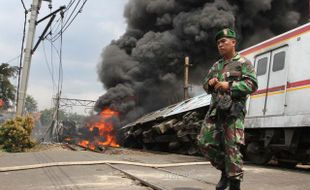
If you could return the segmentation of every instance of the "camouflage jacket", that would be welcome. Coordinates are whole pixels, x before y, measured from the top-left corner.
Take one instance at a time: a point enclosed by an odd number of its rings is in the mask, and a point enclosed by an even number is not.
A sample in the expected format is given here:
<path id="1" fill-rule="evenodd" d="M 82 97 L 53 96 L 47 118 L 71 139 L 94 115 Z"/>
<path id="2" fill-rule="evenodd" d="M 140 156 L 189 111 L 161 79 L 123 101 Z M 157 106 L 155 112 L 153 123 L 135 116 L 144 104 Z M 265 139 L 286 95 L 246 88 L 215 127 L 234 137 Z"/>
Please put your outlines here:
<path id="1" fill-rule="evenodd" d="M 214 89 L 214 88 L 208 85 L 208 81 L 213 78 L 218 78 L 219 81 L 225 81 L 230 82 L 230 93 L 233 100 L 237 100 L 242 102 L 244 106 L 248 95 L 256 91 L 257 87 L 257 80 L 255 71 L 253 66 L 251 62 L 237 53 L 231 60 L 227 60 L 221 59 L 214 64 L 211 68 L 206 76 L 203 81 L 203 86 L 205 90 L 208 94 L 212 94 L 212 102 L 217 94 Z"/>

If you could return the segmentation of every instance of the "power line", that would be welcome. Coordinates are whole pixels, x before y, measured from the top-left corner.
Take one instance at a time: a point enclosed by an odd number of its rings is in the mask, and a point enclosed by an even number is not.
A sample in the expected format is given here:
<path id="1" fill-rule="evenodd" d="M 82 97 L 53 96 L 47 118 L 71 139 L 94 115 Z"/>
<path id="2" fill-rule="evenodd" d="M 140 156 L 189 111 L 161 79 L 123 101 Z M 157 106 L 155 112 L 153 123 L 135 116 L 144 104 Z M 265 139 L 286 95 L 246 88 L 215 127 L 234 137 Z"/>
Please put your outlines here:
<path id="1" fill-rule="evenodd" d="M 52 77 L 51 75 L 52 79 L 53 88 L 52 90 L 52 94 L 54 94 L 56 87 L 56 85 L 54 77 L 54 71 L 53 56 L 53 46 L 52 48 L 53 43 L 54 42 L 50 41 L 50 62 Z M 50 13 L 52 13 L 52 0 L 49 5 Z M 50 26 L 50 33 L 51 37 L 53 35 L 52 30 L 52 26 Z"/>
<path id="2" fill-rule="evenodd" d="M 59 70 L 58 77 L 58 86 L 57 95 L 56 112 L 56 127 L 57 125 L 58 127 L 59 117 L 59 110 L 60 106 L 59 102 L 61 97 L 62 90 L 63 78 L 62 59 L 62 50 L 63 40 L 62 36 L 63 32 L 62 33 L 63 27 L 63 18 L 64 14 L 62 12 L 61 17 L 62 17 L 61 22 L 60 46 L 59 54 L 60 54 Z M 56 128 L 56 135 L 57 133 L 56 140 L 58 141 L 59 132 L 59 128 L 57 127 Z"/>
<path id="3" fill-rule="evenodd" d="M 53 89 L 54 89 L 56 84 L 55 85 L 54 74 L 51 69 L 50 66 L 47 56 L 46 49 L 45 48 L 45 44 L 43 40 L 42 44 L 43 42 L 43 46 L 42 46 L 44 54 L 45 60 L 45 62 L 47 66 L 48 70 L 52 80 Z M 51 64 L 52 66 L 52 63 Z"/>
<path id="4" fill-rule="evenodd" d="M 28 13 L 27 9 L 26 8 L 25 4 L 23 0 L 21 0 L 21 2 L 26 13 L 27 12 Z"/>
<path id="5" fill-rule="evenodd" d="M 60 51 L 60 50 L 57 49 L 57 48 L 51 40 L 48 39 L 48 41 L 52 42 L 51 43 L 51 52 L 53 52 L 53 48 L 54 49 L 56 53 L 60 63 L 61 58 Z M 51 66 L 52 73 L 54 73 L 54 68 L 52 63 Z M 51 55 L 51 62 L 53 58 L 52 57 Z M 58 91 L 58 87 L 57 88 L 57 93 Z M 58 78 L 60 78 L 59 75 Z M 55 82 L 55 77 L 54 80 Z M 56 82 L 54 83 L 56 84 Z M 58 86 L 58 83 L 57 85 Z M 54 92 L 54 89 L 53 90 Z"/>
<path id="6" fill-rule="evenodd" d="M 19 59 L 21 55 L 17 55 L 16 57 L 12 58 L 7 61 L 3 62 L 5 63 L 9 63 L 14 61 L 18 59 L 18 57 Z"/>
<path id="7" fill-rule="evenodd" d="M 62 56 L 63 40 L 63 20 L 61 21 L 62 23 L 61 29 L 60 40 L 60 49 L 59 51 L 60 55 L 59 70 L 59 78 L 60 86 L 59 91 L 61 94 L 63 82 L 63 69 L 62 60 Z"/>
<path id="8" fill-rule="evenodd" d="M 24 14 L 23 32 L 21 47 L 20 52 L 20 57 L 18 73 L 17 85 L 16 98 L 16 103 L 18 102 L 19 98 L 19 93 L 21 78 L 21 73 L 23 57 L 24 45 L 26 33 L 27 17 L 28 12 L 23 1 L 24 0 L 21 0 L 21 2 L 23 6 L 25 11 Z"/>
<path id="9" fill-rule="evenodd" d="M 84 1 L 80 8 L 79 7 L 79 11 L 77 11 L 73 18 L 69 21 L 69 19 L 67 20 L 64 26 L 62 33 L 64 33 L 76 18 L 78 15 L 78 14 L 82 12 L 83 8 L 85 5 L 87 1 L 88 0 L 84 0 Z M 60 36 L 60 32 L 58 32 L 54 38 L 51 40 L 55 41 L 58 40 Z M 72 14 L 74 12 L 73 10 Z"/>
<path id="10" fill-rule="evenodd" d="M 87 1 L 88 0 L 85 0 L 82 5 L 78 12 L 76 14 L 73 18 L 69 23 L 66 27 L 65 25 L 64 31 L 66 31 L 66 30 L 72 23 L 75 19 L 79 13 L 81 13 L 84 6 Z"/>
<path id="11" fill-rule="evenodd" d="M 65 11 L 65 13 L 68 9 L 69 10 L 76 0 L 70 0 L 70 2 L 69 2 L 67 7 Z"/>
<path id="12" fill-rule="evenodd" d="M 68 22 L 71 18 L 73 14 L 76 10 L 81 1 L 82 0 L 78 0 L 78 1 L 73 9 L 73 10 L 66 21 L 65 22 L 63 26 L 65 27 L 66 26 Z"/>
<path id="13" fill-rule="evenodd" d="M 57 19 L 51 30 L 51 32 L 56 32 L 59 28 L 61 24 L 60 22 L 61 18 L 61 17 Z M 69 12 L 69 10 L 75 2 L 77 0 L 70 0 L 70 1 L 66 7 L 65 11 L 64 12 L 65 14 L 68 10 Z M 56 30 L 55 28 L 56 26 Z"/>
<path id="14" fill-rule="evenodd" d="M 53 48 L 56 52 L 59 59 L 60 59 L 60 56 L 59 51 L 55 45 L 53 44 L 51 44 Z M 46 40 L 50 41 L 52 40 L 48 39 Z"/>
<path id="15" fill-rule="evenodd" d="M 62 26 L 65 27 L 68 22 L 77 8 L 81 1 L 82 0 L 78 0 L 78 1 L 73 9 L 69 15 L 69 16 L 68 20 L 67 18 L 64 25 Z M 59 32 L 57 32 L 56 36 L 53 38 L 57 38 L 52 40 L 55 41 L 59 38 L 60 34 L 60 30 Z M 58 29 L 59 25 L 58 26 L 56 29 Z M 65 10 L 67 11 L 70 9 Z M 72 3 L 71 6 L 73 5 Z"/>

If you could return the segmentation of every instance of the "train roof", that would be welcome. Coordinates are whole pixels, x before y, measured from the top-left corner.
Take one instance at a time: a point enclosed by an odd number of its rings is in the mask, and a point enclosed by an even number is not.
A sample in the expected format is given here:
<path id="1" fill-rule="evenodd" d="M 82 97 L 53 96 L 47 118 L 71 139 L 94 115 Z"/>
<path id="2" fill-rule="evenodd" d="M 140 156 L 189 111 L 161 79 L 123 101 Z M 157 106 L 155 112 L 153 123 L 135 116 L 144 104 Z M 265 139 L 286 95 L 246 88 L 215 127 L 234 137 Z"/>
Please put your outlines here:
<path id="1" fill-rule="evenodd" d="M 178 115 L 178 114 L 204 107 L 209 105 L 211 100 L 211 95 L 209 95 L 205 93 L 202 94 L 175 104 L 150 113 L 143 116 L 134 122 L 132 123 L 127 124 L 124 128 L 130 127 L 139 124 L 143 124 L 148 122 L 166 118 L 173 115 Z"/>

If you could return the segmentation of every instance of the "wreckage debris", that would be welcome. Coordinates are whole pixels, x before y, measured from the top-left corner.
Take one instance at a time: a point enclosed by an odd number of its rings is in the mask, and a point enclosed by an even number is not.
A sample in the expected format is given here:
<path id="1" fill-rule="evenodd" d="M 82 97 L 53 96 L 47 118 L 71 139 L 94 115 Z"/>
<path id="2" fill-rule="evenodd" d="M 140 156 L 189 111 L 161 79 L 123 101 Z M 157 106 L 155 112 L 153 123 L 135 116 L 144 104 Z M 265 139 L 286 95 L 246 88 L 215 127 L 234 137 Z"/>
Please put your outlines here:
<path id="1" fill-rule="evenodd" d="M 142 148 L 151 150 L 155 150 L 166 151 L 184 154 L 194 155 L 199 154 L 199 150 L 196 139 L 201 127 L 203 120 L 203 115 L 198 112 L 194 111 L 193 112 L 189 112 L 182 116 L 179 120 L 175 118 L 165 121 L 151 125 L 137 128 L 131 126 L 130 130 L 125 133 L 125 146 L 136 148 Z"/>

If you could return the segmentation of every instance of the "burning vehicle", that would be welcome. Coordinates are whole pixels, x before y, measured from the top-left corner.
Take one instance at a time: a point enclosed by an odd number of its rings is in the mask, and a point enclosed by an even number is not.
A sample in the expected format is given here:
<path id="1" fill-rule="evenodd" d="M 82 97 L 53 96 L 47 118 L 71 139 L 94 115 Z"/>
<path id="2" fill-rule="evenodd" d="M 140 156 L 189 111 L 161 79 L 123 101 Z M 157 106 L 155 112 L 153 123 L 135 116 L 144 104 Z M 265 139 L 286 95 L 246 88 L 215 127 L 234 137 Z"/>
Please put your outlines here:
<path id="1" fill-rule="evenodd" d="M 94 150 L 101 149 L 108 146 L 111 147 L 118 147 L 120 146 L 117 139 L 117 130 L 120 124 L 119 119 L 119 113 L 108 108 L 106 108 L 101 112 L 97 115 L 92 116 L 88 117 L 85 121 L 81 126 L 77 126 L 77 124 L 73 121 L 64 121 L 63 124 L 60 141 L 66 142 L 70 144 L 75 144 L 90 150 Z"/>

